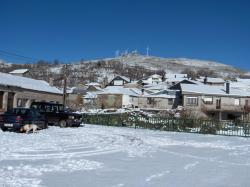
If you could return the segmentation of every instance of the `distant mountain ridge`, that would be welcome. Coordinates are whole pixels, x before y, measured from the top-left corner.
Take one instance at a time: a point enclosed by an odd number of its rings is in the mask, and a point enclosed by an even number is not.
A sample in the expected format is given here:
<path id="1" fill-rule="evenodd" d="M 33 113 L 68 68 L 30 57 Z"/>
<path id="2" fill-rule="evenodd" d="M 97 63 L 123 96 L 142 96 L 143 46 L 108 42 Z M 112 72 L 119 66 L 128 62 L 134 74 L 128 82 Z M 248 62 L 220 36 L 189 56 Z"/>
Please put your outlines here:
<path id="1" fill-rule="evenodd" d="M 233 78 L 245 75 L 249 76 L 249 74 L 237 68 L 221 63 L 213 61 L 193 59 L 183 58 L 167 58 L 143 55 L 136 53 L 128 53 L 117 57 L 92 60 L 84 60 L 73 62 L 68 65 L 68 85 L 71 86 L 83 85 L 90 82 L 103 82 L 111 79 L 116 75 L 121 75 L 129 77 L 133 80 L 137 80 L 154 73 L 160 73 L 161 75 L 164 73 L 182 73 L 188 70 L 199 72 L 197 71 L 214 72 L 213 75 L 224 78 L 229 77 L 233 77 Z M 51 63 L 41 60 L 34 64 L 24 64 L 6 63 L 0 60 L 0 72 L 4 72 L 7 73 L 15 69 L 30 69 L 30 75 L 32 78 L 44 80 L 49 82 L 51 78 L 54 80 L 54 84 L 60 87 L 62 83 L 61 78 L 63 76 L 64 72 L 63 68 L 65 64 L 58 61 Z"/>
<path id="2" fill-rule="evenodd" d="M 179 73 L 186 69 L 191 69 L 189 68 L 196 70 L 203 68 L 207 68 L 211 70 L 213 70 L 217 72 L 223 76 L 242 73 L 244 72 L 230 65 L 228 65 L 218 62 L 206 60 L 193 59 L 185 58 L 166 58 L 154 56 L 149 56 L 137 54 L 132 54 L 130 53 L 128 54 L 113 58 L 109 58 L 101 59 L 100 60 L 106 61 L 114 60 L 130 66 L 142 66 L 146 68 L 146 69 L 159 70 L 164 70 L 168 73 Z M 98 62 L 99 60 L 98 60 L 90 60 L 86 62 Z"/>

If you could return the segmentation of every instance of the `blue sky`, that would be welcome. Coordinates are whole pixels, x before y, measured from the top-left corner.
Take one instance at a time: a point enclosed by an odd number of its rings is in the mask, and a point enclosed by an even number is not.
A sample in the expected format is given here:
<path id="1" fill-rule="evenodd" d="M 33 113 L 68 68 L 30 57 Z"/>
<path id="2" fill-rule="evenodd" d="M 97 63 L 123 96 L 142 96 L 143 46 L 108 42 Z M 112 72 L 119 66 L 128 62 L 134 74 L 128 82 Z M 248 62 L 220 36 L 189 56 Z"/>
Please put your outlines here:
<path id="1" fill-rule="evenodd" d="M 221 0 L 191 0 L 187 1 L 175 0 L 170 1 L 164 0 L 79 0 L 66 1 L 54 0 L 55 1 L 37 0 L 32 1 L 26 0 L 21 1 L 5 0 L 0 0 L 0 50 L 8 51 L 37 59 L 42 59 L 49 60 L 58 59 L 65 62 L 69 62 L 81 59 L 93 59 L 107 57 L 113 57 L 116 50 L 137 50 L 142 53 L 146 53 L 147 44 L 150 48 L 150 55 L 166 57 L 181 57 L 219 61 L 220 62 L 233 65 L 243 69 L 250 70 L 250 1 L 244 0 L 227 1 Z M 24 59 L 11 57 L 0 52 L 0 58 L 21 63 L 25 61 Z"/>

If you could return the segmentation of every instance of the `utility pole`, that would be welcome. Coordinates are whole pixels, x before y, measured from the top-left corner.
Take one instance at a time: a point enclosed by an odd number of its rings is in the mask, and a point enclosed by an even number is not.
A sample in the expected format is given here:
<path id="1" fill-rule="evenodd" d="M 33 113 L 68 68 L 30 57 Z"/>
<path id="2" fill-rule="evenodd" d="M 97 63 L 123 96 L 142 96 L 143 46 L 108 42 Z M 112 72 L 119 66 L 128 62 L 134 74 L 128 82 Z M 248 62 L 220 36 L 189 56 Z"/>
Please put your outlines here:
<path id="1" fill-rule="evenodd" d="M 68 64 L 64 65 L 64 69 L 63 74 L 64 72 L 63 79 L 63 105 L 67 104 L 66 103 L 67 89 L 67 79 L 68 69 L 67 65 Z"/>

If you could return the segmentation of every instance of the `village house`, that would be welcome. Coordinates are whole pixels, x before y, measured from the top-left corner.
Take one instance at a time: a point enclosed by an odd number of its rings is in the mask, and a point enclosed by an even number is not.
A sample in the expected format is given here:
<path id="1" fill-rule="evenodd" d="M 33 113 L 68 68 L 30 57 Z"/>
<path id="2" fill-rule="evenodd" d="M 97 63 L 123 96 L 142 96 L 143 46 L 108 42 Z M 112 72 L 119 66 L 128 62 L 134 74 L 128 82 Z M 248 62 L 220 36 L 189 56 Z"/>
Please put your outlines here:
<path id="1" fill-rule="evenodd" d="M 138 83 L 142 84 L 143 85 L 154 84 L 158 84 L 162 82 L 163 82 L 163 78 L 162 76 L 157 74 L 153 74 L 153 75 L 146 77 L 138 81 Z"/>
<path id="2" fill-rule="evenodd" d="M 67 89 L 66 105 L 70 108 L 74 110 L 80 110 L 78 109 L 82 108 L 83 104 L 83 98 L 82 98 L 87 92 L 86 88 L 80 87 L 72 87 L 74 88 Z"/>
<path id="3" fill-rule="evenodd" d="M 115 108 L 134 107 L 138 108 L 138 97 L 141 93 L 142 92 L 138 89 L 134 88 L 125 88 L 117 86 L 108 86 L 110 87 L 106 87 L 102 92 L 97 93 L 97 98 L 99 107 L 104 109 L 107 108 Z"/>
<path id="4" fill-rule="evenodd" d="M 16 69 L 18 70 L 14 70 L 8 73 L 10 74 L 23 77 L 27 77 L 31 74 L 30 73 L 29 69 Z"/>
<path id="5" fill-rule="evenodd" d="M 177 108 L 177 107 L 179 103 L 179 91 L 165 89 L 156 93 L 150 94 L 143 94 L 140 96 L 139 97 L 138 107 L 143 110 L 164 110 L 173 109 Z"/>
<path id="6" fill-rule="evenodd" d="M 196 79 L 204 84 L 210 85 L 213 86 L 224 86 L 225 82 L 224 79 L 220 78 L 205 77 L 201 77 L 198 79 Z"/>
<path id="7" fill-rule="evenodd" d="M 200 115 L 204 114 L 205 116 L 213 118 L 219 120 L 228 120 L 243 119 L 248 118 L 248 115 L 250 107 L 249 103 L 250 99 L 250 94 L 244 91 L 238 89 L 230 88 L 230 83 L 226 83 L 226 87 L 220 86 L 201 85 L 193 84 L 181 84 L 180 87 L 181 87 L 182 101 L 183 106 L 186 110 L 190 110 L 192 113 L 196 113 L 196 115 Z"/>
<path id="8" fill-rule="evenodd" d="M 14 107 L 29 107 L 32 102 L 35 101 L 43 101 L 63 103 L 63 99 L 61 90 L 60 90 L 55 87 L 50 86 L 47 82 L 41 80 L 37 80 L 29 78 L 11 75 L 12 74 L 0 73 L 0 111 L 3 112 L 10 110 Z"/>
<path id="9" fill-rule="evenodd" d="M 165 84 L 166 83 L 171 86 L 176 84 L 185 80 L 187 80 L 187 78 L 182 78 L 178 77 L 176 78 L 168 78 L 165 80 Z"/>
<path id="10" fill-rule="evenodd" d="M 200 85 L 204 84 L 198 81 L 189 79 L 184 79 L 186 80 L 182 80 L 182 81 L 175 84 L 169 87 L 169 89 L 174 90 L 181 90 L 181 86 L 179 85 L 184 84 L 193 84 Z"/>
<path id="11" fill-rule="evenodd" d="M 100 93 L 104 90 L 102 89 L 98 86 L 93 85 L 89 85 L 86 90 L 87 91 L 85 95 L 83 97 L 83 104 L 85 108 L 96 108 L 98 107 L 97 98 L 97 93 Z"/>
<path id="12" fill-rule="evenodd" d="M 130 78 L 124 77 L 126 76 L 120 76 L 120 75 L 115 77 L 110 81 L 109 82 L 106 86 L 122 86 L 126 84 L 131 82 Z"/>

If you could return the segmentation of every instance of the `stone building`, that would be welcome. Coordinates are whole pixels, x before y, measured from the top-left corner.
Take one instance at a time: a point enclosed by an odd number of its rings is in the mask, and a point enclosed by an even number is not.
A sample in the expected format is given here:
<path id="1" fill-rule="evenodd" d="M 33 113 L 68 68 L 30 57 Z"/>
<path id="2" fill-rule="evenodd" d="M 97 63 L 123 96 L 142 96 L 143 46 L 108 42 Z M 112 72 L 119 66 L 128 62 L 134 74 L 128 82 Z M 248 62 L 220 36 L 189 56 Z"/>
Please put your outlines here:
<path id="1" fill-rule="evenodd" d="M 162 110 L 175 109 L 179 104 L 179 91 L 169 90 L 163 90 L 156 93 L 150 94 L 144 94 L 138 97 L 138 107 L 142 109 L 158 110 Z"/>
<path id="2" fill-rule="evenodd" d="M 229 82 L 228 84 L 227 82 L 226 87 L 220 86 L 199 85 L 193 84 L 181 84 L 182 104 L 185 109 L 194 112 L 198 115 L 200 114 L 204 114 L 209 117 L 220 120 L 231 120 L 249 118 L 249 115 L 248 115 L 250 107 L 249 103 L 250 99 L 250 94 L 244 91 L 238 89 L 230 88 Z"/>
<path id="3" fill-rule="evenodd" d="M 0 73 L 0 112 L 4 112 L 8 110 L 10 110 L 15 107 L 29 107 L 32 102 L 35 101 L 41 101 L 56 102 L 61 103 L 63 102 L 62 91 L 61 91 L 55 87 L 50 86 L 46 81 L 32 79 L 30 78 L 22 77 L 4 73 Z"/>

